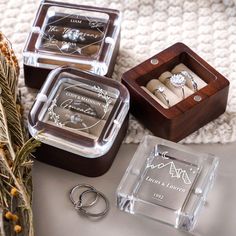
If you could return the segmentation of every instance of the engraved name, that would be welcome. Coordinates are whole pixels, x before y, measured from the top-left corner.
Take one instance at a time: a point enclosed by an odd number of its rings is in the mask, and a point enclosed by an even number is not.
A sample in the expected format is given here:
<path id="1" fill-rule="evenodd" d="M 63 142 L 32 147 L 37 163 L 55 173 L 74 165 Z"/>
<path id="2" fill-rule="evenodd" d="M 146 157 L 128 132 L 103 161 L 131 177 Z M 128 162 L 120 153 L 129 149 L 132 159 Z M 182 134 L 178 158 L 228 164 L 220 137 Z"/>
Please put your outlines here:
<path id="1" fill-rule="evenodd" d="M 99 37 L 99 34 L 95 34 L 86 32 L 84 32 L 80 30 L 78 34 L 80 37 L 86 37 L 95 38 L 95 39 Z M 63 30 L 63 34 L 65 34 L 72 30 L 72 28 L 70 28 L 64 27 Z"/>
<path id="2" fill-rule="evenodd" d="M 72 28 L 64 27 L 53 26 L 49 26 L 48 32 L 61 32 L 62 35 L 63 33 L 63 35 L 67 33 L 71 30 L 72 30 Z M 85 37 L 97 39 L 100 35 L 99 34 L 95 34 L 86 32 L 79 31 L 79 36 L 81 37 Z"/>
<path id="3" fill-rule="evenodd" d="M 78 19 L 70 19 L 70 22 L 73 23 L 82 24 L 83 21 Z"/>
<path id="4" fill-rule="evenodd" d="M 70 47 L 75 47 L 78 45 L 76 43 L 63 41 L 62 42 L 61 41 L 62 45 L 68 45 Z"/>
<path id="5" fill-rule="evenodd" d="M 183 194 L 186 190 L 184 188 L 178 187 L 172 184 L 163 182 L 157 179 L 152 178 L 149 176 L 147 176 L 145 180 L 151 183 L 160 185 L 161 186 L 174 190 L 179 192 L 183 192 Z"/>
<path id="6" fill-rule="evenodd" d="M 96 105 L 97 106 L 101 106 L 101 102 L 96 101 L 86 97 L 80 95 L 74 94 L 76 93 L 66 92 L 66 96 L 76 99 L 80 100 L 84 102 L 86 102 L 90 104 Z"/>
<path id="7" fill-rule="evenodd" d="M 73 105 L 74 100 L 72 99 L 69 99 L 65 100 L 65 101 L 61 103 L 60 107 L 73 110 L 87 114 L 92 116 L 96 116 L 96 114 L 94 110 L 90 107 L 84 109 L 78 106 Z"/>

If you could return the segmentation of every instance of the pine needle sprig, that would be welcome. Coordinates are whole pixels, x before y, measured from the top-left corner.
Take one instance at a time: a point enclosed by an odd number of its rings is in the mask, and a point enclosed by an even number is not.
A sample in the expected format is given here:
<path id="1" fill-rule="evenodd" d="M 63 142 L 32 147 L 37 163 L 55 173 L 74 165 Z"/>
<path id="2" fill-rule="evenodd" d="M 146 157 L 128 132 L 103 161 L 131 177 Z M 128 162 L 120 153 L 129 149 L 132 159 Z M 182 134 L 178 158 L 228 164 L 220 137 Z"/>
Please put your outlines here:
<path id="1" fill-rule="evenodd" d="M 7 121 L 7 117 L 5 113 L 5 110 L 3 106 L 2 91 L 1 86 L 0 88 L 0 126 L 1 124 L 0 129 L 1 133 L 0 138 L 1 136 L 0 142 L 9 146 L 8 149 L 11 155 L 11 158 L 14 159 L 15 159 L 15 153 L 14 149 L 12 145 L 12 141 L 10 135 L 10 133 L 8 127 Z"/>
<path id="2" fill-rule="evenodd" d="M 17 94 L 17 88 L 19 72 L 18 62 L 9 42 L 4 35 L 0 31 L 0 236 L 13 236 L 17 235 L 26 236 L 34 236 L 32 205 L 32 176 L 31 172 L 33 163 L 30 157 L 32 152 L 41 144 L 32 138 L 27 141 L 25 129 L 22 120 L 21 106 Z"/>
<path id="3" fill-rule="evenodd" d="M 16 83 L 17 79 L 15 79 L 15 81 L 10 84 L 8 80 L 10 80 L 5 76 L 14 75 L 16 76 L 16 73 L 9 73 L 9 71 L 6 73 L 2 72 L 2 74 L 0 71 L 0 84 L 3 103 L 6 111 L 7 120 L 12 139 L 16 142 L 17 145 L 22 146 L 24 142 L 23 129 L 21 125 L 21 117 L 18 111 L 18 108 L 16 102 L 16 90 L 9 86 Z M 9 61 L 1 55 L 2 62 L 1 60 L 1 65 L 0 70 L 6 67 L 5 65 L 9 64 Z"/>
<path id="4" fill-rule="evenodd" d="M 34 139 L 35 138 L 30 138 L 21 148 L 16 154 L 16 157 L 13 164 L 12 168 L 14 175 L 18 177 L 19 179 L 23 179 L 24 180 L 24 184 L 26 187 L 25 191 L 26 190 L 28 194 L 32 194 L 31 193 L 32 186 L 27 183 L 29 179 L 32 166 L 33 162 L 30 160 L 32 159 L 31 154 L 33 152 L 40 146 L 40 142 Z M 31 203 L 31 198 L 30 201 Z"/>

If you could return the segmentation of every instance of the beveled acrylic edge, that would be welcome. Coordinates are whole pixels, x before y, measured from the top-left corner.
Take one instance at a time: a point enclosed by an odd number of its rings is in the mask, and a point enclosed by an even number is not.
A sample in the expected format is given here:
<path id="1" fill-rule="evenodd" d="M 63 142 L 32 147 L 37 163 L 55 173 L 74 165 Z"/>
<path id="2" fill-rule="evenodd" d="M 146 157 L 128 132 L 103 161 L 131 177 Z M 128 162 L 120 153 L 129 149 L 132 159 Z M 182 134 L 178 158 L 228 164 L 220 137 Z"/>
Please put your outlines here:
<path id="1" fill-rule="evenodd" d="M 130 191 L 133 191 L 132 186 L 136 180 L 132 180 L 125 192 L 121 192 L 125 188 L 124 186 L 130 174 L 133 167 L 136 163 L 140 161 L 141 155 L 138 155 L 138 153 L 145 153 L 142 146 L 144 144 L 149 144 L 151 140 L 152 142 L 154 139 L 156 143 L 160 145 L 164 145 L 175 148 L 180 149 L 183 151 L 191 153 L 194 152 L 194 156 L 195 155 L 201 158 L 201 155 L 208 155 L 204 159 L 211 158 L 212 162 L 206 176 L 205 175 L 204 180 L 199 186 L 204 189 L 195 201 L 194 206 L 188 214 L 181 211 L 184 217 L 188 216 L 191 221 L 189 224 L 190 225 L 180 224 L 181 222 L 176 221 L 176 224 L 172 224 L 163 220 L 159 219 L 155 219 L 156 220 L 184 232 L 191 232 L 194 228 L 198 220 L 200 211 L 204 204 L 207 196 L 214 183 L 214 180 L 219 163 L 219 158 L 213 154 L 201 153 L 193 149 L 180 144 L 175 143 L 161 138 L 150 135 L 143 136 L 143 138 L 135 152 L 116 190 L 116 207 L 123 211 L 128 213 L 135 214 L 131 209 L 127 210 L 126 203 L 134 201 L 134 196 L 130 195 Z M 146 214 L 141 214 L 139 211 L 137 214 L 144 217 L 154 220 L 154 219 Z M 192 190 L 194 190 L 194 193 L 197 194 L 195 189 L 198 176 L 194 184 L 193 182 Z M 127 201 L 119 201 L 127 197 Z"/>
<path id="2" fill-rule="evenodd" d="M 138 161 L 137 154 L 138 156 L 140 152 L 144 154 L 144 148 L 141 146 L 155 142 L 155 144 L 164 145 L 168 146 L 182 152 L 183 151 L 192 155 L 197 156 L 195 157 L 202 159 L 203 157 L 201 156 L 208 156 L 207 158 L 212 160 L 212 166 L 211 168 L 215 169 L 218 167 L 219 163 L 219 157 L 215 156 L 214 154 L 208 153 L 199 152 L 190 147 L 164 139 L 151 135 L 145 135 L 142 139 L 131 160 L 127 168 L 124 172 L 123 176 L 117 188 L 116 192 L 116 196 L 118 196 L 118 194 L 123 185 L 126 181 L 130 171 L 135 163 L 136 162 Z M 207 195 L 208 191 L 201 194 L 204 195 L 202 196 Z M 206 157 L 203 159 L 206 160 Z"/>
<path id="3" fill-rule="evenodd" d="M 126 118 L 128 114 L 129 110 L 129 106 L 130 96 L 128 91 L 126 87 L 122 84 L 114 80 L 88 72 L 82 71 L 68 66 L 64 66 L 53 70 L 50 73 L 42 88 L 38 94 L 45 94 L 49 89 L 52 86 L 53 80 L 56 84 L 55 77 L 66 70 L 77 71 L 81 75 L 88 76 L 96 77 L 103 81 L 107 86 L 111 86 L 108 84 L 111 83 L 113 87 L 117 86 L 117 88 L 120 92 L 120 87 L 123 94 L 121 95 L 125 98 L 122 103 L 122 110 L 124 110 L 115 116 L 111 121 L 113 125 L 112 127 L 116 126 L 116 130 L 110 140 L 106 140 L 106 143 L 100 148 L 96 145 L 96 154 L 90 155 L 88 151 L 86 158 L 96 158 L 100 156 L 105 155 L 111 148 L 114 143 L 117 136 L 119 132 L 119 125 L 116 125 L 116 122 L 114 122 L 119 115 L 120 121 L 120 125 L 122 125 Z M 29 131 L 31 136 L 38 140 L 39 140 L 43 143 L 59 148 L 61 148 L 60 144 L 60 140 L 63 140 L 66 145 L 68 149 L 63 150 L 82 156 L 86 155 L 80 149 L 84 150 L 84 146 L 76 145 L 75 144 L 71 145 L 71 143 L 52 135 L 48 135 L 51 137 L 49 140 L 45 138 L 41 132 L 34 129 L 35 124 L 32 120 L 31 113 L 37 100 L 36 99 L 31 108 L 29 113 L 27 122 Z M 121 117 L 122 112 L 124 113 Z"/>
<path id="4" fill-rule="evenodd" d="M 119 37 L 121 29 L 121 24 L 122 14 L 119 10 L 107 8 L 98 7 L 68 3 L 54 1 L 50 1 L 46 0 L 39 3 L 35 17 L 31 26 L 31 28 L 38 27 L 37 24 L 39 20 L 40 15 L 43 10 L 43 6 L 55 6 L 68 8 L 81 10 L 94 11 L 101 13 L 108 14 L 112 14 L 116 15 L 116 17 L 113 24 L 117 29 L 113 30 L 112 34 L 116 43 L 112 45 L 112 49 L 108 49 L 108 46 L 101 48 L 101 54 L 102 61 L 99 60 L 100 66 L 104 66 L 104 62 L 106 61 L 107 56 L 110 52 L 111 56 L 108 57 L 108 66 L 107 71 L 104 72 L 104 75 L 108 73 L 110 64 L 112 63 L 112 55 L 115 54 L 117 41 L 119 41 Z M 23 62 L 26 55 L 31 54 L 35 54 L 48 55 L 43 53 L 37 52 L 35 52 L 35 45 L 34 47 L 34 51 L 30 51 L 29 48 L 33 35 L 33 31 L 31 30 L 28 35 L 25 41 L 23 51 L 22 50 L 23 56 Z M 64 61 L 61 59 L 62 55 L 58 55 L 57 61 Z M 67 55 L 63 55 L 63 58 L 64 57 L 68 59 L 72 58 L 74 58 Z M 30 64 L 24 62 L 24 65 L 29 66 L 35 66 Z M 84 61 L 83 57 L 82 59 L 81 57 L 80 61 Z M 91 60 L 91 62 L 96 62 L 96 60 Z M 106 50 L 105 55 L 102 51 Z M 51 69 L 54 69 L 58 66 L 55 66 Z M 41 22 L 40 27 L 42 26 L 43 22 Z M 110 19 L 108 22 L 110 26 Z"/>

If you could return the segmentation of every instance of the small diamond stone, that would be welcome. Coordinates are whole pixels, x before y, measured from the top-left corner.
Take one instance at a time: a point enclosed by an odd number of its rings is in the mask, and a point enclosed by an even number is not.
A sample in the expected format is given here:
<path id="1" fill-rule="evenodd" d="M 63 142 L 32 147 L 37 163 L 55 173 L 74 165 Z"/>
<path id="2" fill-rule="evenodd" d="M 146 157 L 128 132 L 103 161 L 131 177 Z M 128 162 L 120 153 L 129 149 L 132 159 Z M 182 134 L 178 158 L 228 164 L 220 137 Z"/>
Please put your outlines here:
<path id="1" fill-rule="evenodd" d="M 173 74 L 175 75 L 171 76 L 170 80 L 171 84 L 175 86 L 176 87 L 183 87 L 185 85 L 186 81 L 185 77 L 183 75 L 179 74 Z"/>
<path id="2" fill-rule="evenodd" d="M 163 93 L 165 89 L 163 88 L 165 87 L 160 87 L 162 86 L 158 87 L 158 91 L 161 93 Z"/>
<path id="3" fill-rule="evenodd" d="M 62 37 L 70 39 L 72 41 L 77 41 L 80 36 L 80 31 L 75 29 L 72 29 L 70 30 Z"/>

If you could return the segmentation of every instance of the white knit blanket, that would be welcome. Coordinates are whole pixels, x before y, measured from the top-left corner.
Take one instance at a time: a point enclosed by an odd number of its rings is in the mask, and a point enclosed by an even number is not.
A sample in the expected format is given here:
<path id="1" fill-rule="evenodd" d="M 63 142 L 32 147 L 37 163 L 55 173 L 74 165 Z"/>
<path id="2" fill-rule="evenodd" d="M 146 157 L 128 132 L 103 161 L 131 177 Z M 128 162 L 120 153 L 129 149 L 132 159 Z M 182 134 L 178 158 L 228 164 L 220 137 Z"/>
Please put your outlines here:
<path id="1" fill-rule="evenodd" d="M 236 140 L 236 78 L 236 45 L 236 7 L 233 0 L 127 0 L 79 0 L 81 1 L 70 0 L 70 2 L 76 2 L 80 4 L 102 6 L 118 9 L 123 12 L 122 37 L 120 51 L 117 61 L 113 78 L 119 80 L 124 72 L 148 58 L 161 51 L 167 47 L 179 41 L 184 42 L 231 81 L 227 110 L 224 114 L 185 139 L 183 142 L 190 143 L 200 143 L 231 142 Z M 39 1 L 33 0 L 0 0 L 1 17 L 0 24 L 0 29 L 11 41 L 22 66 L 22 51 L 24 43 L 30 29 Z M 150 133 L 131 116 L 128 133 L 125 140 L 126 143 L 134 142 L 135 143 L 139 142 L 144 133 Z M 23 77 L 23 72 L 21 69 L 20 88 L 26 115 L 34 99 L 36 91 L 25 87 Z M 37 79 L 36 75 L 33 79 Z"/>

